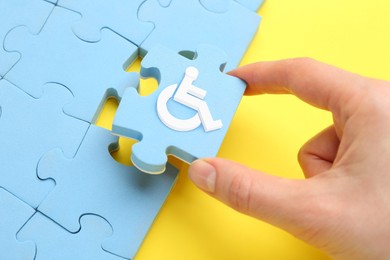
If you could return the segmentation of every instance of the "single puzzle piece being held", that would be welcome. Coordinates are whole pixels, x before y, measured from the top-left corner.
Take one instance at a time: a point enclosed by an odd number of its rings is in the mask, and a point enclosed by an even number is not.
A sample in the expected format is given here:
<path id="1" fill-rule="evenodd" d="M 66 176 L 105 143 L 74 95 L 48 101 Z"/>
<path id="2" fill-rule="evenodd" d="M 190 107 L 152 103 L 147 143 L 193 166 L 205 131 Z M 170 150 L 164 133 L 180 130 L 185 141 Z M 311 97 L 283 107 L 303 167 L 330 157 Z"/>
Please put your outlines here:
<path id="1" fill-rule="evenodd" d="M 113 235 L 102 243 L 103 249 L 114 254 L 127 258 L 132 258 L 135 254 L 169 193 L 176 179 L 177 171 L 173 166 L 168 166 L 165 174 L 158 176 L 150 176 L 139 171 L 134 167 L 122 165 L 113 159 L 110 153 L 117 149 L 118 138 L 105 129 L 92 125 L 89 130 L 74 159 L 66 159 L 59 150 L 54 150 L 45 155 L 38 164 L 38 174 L 41 179 L 53 178 L 57 184 L 54 189 L 39 206 L 38 210 L 71 232 L 76 232 L 80 229 L 79 218 L 85 214 L 92 214 L 101 216 L 109 222 L 113 230 Z"/>
<path id="2" fill-rule="evenodd" d="M 199 45 L 194 59 L 187 58 L 165 47 L 157 45 L 151 49 L 142 61 L 141 77 L 153 77 L 158 80 L 159 86 L 155 92 L 145 97 L 139 95 L 136 88 L 127 89 L 119 105 L 113 124 L 113 132 L 118 135 L 129 137 L 141 141 L 133 145 L 131 158 L 135 166 L 145 172 L 152 173 L 160 173 L 164 171 L 167 160 L 167 154 L 171 154 L 187 162 L 191 162 L 197 158 L 210 157 L 216 156 L 222 142 L 241 99 L 246 86 L 244 82 L 221 72 L 226 60 L 226 54 L 217 48 L 207 45 Z"/>

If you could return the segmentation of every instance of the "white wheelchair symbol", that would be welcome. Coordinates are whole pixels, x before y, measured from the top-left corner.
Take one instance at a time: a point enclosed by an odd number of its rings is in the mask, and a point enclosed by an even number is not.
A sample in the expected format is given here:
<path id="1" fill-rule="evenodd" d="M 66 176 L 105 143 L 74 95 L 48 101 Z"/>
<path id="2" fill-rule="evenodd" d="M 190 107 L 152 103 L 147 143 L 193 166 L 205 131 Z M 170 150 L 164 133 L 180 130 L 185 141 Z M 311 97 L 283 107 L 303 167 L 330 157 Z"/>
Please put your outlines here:
<path id="1" fill-rule="evenodd" d="M 176 84 L 171 85 L 165 88 L 160 94 L 157 101 L 157 110 L 159 118 L 165 125 L 174 130 L 183 132 L 194 130 L 202 124 L 205 131 L 207 132 L 220 129 L 223 125 L 221 120 L 213 120 L 212 116 L 208 107 L 207 103 L 203 100 L 208 92 L 193 85 L 193 82 L 198 78 L 199 72 L 197 68 L 193 67 L 188 67 L 185 72 L 185 76 L 180 85 Z M 173 100 L 197 111 L 197 113 L 192 117 L 188 119 L 179 119 L 173 116 L 168 110 L 167 103 L 173 96 Z"/>

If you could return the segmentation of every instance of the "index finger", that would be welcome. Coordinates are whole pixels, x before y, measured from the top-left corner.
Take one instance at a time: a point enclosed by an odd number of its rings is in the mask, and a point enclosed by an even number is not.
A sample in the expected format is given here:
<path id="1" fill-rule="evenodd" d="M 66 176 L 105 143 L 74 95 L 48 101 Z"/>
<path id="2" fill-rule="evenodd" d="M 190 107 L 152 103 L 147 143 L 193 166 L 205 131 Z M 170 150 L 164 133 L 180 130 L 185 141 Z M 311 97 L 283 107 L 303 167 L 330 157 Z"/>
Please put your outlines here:
<path id="1" fill-rule="evenodd" d="M 295 59 L 267 62 L 260 62 L 251 64 L 241 67 L 229 72 L 228 74 L 241 78 L 248 84 L 245 94 L 250 95 L 269 93 L 272 94 L 293 94 L 304 101 L 314 106 L 334 112 L 364 87 L 366 78 L 360 76 L 326 64 L 307 58 L 299 58 Z"/>

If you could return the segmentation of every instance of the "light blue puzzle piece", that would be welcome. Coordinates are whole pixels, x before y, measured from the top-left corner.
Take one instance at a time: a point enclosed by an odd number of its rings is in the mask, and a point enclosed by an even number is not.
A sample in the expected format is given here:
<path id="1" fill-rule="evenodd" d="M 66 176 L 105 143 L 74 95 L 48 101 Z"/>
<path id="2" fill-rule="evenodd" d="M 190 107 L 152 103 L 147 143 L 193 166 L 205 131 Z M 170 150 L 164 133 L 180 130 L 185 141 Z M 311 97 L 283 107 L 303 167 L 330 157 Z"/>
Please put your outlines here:
<path id="1" fill-rule="evenodd" d="M 92 125 L 89 130 L 77 154 L 74 159 L 65 159 L 60 151 L 54 150 L 43 157 L 38 166 L 38 176 L 44 179 L 54 178 L 56 185 L 54 189 L 40 205 L 38 210 L 52 219 L 71 232 L 77 232 L 80 227 L 78 219 L 85 214 L 92 214 L 103 216 L 109 222 L 113 229 L 113 236 L 103 242 L 102 246 L 104 250 L 126 258 L 132 258 L 135 254 L 160 209 L 167 197 L 176 179 L 177 169 L 169 165 L 164 175 L 154 176 L 145 174 L 132 167 L 120 164 L 113 159 L 110 152 L 117 149 L 118 138 L 114 136 L 107 130 Z"/>
<path id="2" fill-rule="evenodd" d="M 5 51 L 2 45 L 2 43 L 7 33 L 13 28 L 17 26 L 23 25 L 27 26 L 32 33 L 38 33 L 43 26 L 54 6 L 42 0 L 0 0 L 0 44 L 1 42 L 0 51 L 0 77 L 5 75 L 12 67 L 17 62 L 20 57 L 17 53 L 10 53 Z"/>
<path id="3" fill-rule="evenodd" d="M 141 45 L 141 55 L 145 55 L 156 43 L 164 45 L 176 52 L 185 51 L 190 51 L 194 52 L 199 44 L 208 44 L 216 46 L 226 52 L 228 56 L 228 65 L 227 70 L 235 68 L 239 63 L 256 32 L 261 18 L 254 12 L 234 1 L 230 3 L 230 9 L 223 13 L 216 13 L 206 10 L 198 0 L 172 0 L 168 7 L 161 6 L 158 0 L 146 0 L 140 7 L 138 16 L 140 20 L 153 23 L 155 27 L 153 31 Z"/>
<path id="4" fill-rule="evenodd" d="M 103 28 L 109 28 L 133 43 L 138 46 L 143 42 L 153 29 L 153 25 L 151 24 L 143 23 L 138 20 L 138 9 L 141 3 L 146 0 L 113 0 L 109 1 L 105 0 L 59 0 L 57 5 L 65 7 L 78 12 L 82 14 L 82 20 L 73 26 L 74 33 L 81 39 L 91 42 L 96 42 L 101 39 L 100 30 Z"/>
<path id="5" fill-rule="evenodd" d="M 72 94 L 65 88 L 56 84 L 47 84 L 44 89 L 44 95 L 39 99 L 35 99 L 25 93 L 15 86 L 3 79 L 0 83 L 0 156 L 1 160 L 0 167 L 0 186 L 5 188 L 11 192 L 16 196 L 33 207 L 37 207 L 40 203 L 53 187 L 54 183 L 49 181 L 43 182 L 37 177 L 36 168 L 41 157 L 48 151 L 52 149 L 58 148 L 62 149 L 67 157 L 73 157 L 77 150 L 89 126 L 90 125 L 85 122 L 63 114 L 62 108 L 65 104 L 72 101 Z"/>
<path id="6" fill-rule="evenodd" d="M 1 247 L 0 254 L 0 259 L 15 260 L 25 259 L 26 260 L 33 260 L 35 255 L 35 248 L 33 242 L 21 242 L 17 240 L 16 235 L 17 233 L 22 227 L 31 217 L 35 212 L 35 210 L 2 188 L 0 186 L 0 243 Z"/>
<path id="7" fill-rule="evenodd" d="M 66 86 L 72 93 L 74 97 L 74 102 L 64 108 L 65 113 L 88 122 L 94 122 L 107 98 L 111 96 L 118 98 L 126 87 L 136 83 L 137 77 L 131 73 L 127 73 L 125 69 L 138 55 L 138 47 L 108 30 L 102 30 L 102 41 L 95 43 L 90 43 L 82 41 L 73 34 L 71 26 L 81 18 L 77 13 L 60 7 L 55 7 L 43 30 L 37 35 L 31 35 L 25 27 L 17 27 L 8 34 L 5 40 L 5 47 L 9 50 L 16 50 L 22 52 L 22 58 L 5 77 L 7 79 L 28 93 L 36 97 L 41 95 L 43 85 L 48 82 L 55 82 Z"/>
<path id="8" fill-rule="evenodd" d="M 160 173 L 164 170 L 167 159 L 166 154 L 172 154 L 187 162 L 191 162 L 198 158 L 216 156 L 222 142 L 241 99 L 246 86 L 243 81 L 225 74 L 220 71 L 226 60 L 226 55 L 220 50 L 214 47 L 206 45 L 200 45 L 197 49 L 196 58 L 192 60 L 186 58 L 167 48 L 158 45 L 151 49 L 142 61 L 141 76 L 146 77 L 155 77 L 159 83 L 158 89 L 150 95 L 145 97 L 140 96 L 135 88 L 129 88 L 125 93 L 121 101 L 113 122 L 113 132 L 119 135 L 136 139 L 140 141 L 133 146 L 132 161 L 141 170 L 150 173 Z M 213 131 L 205 132 L 204 128 L 200 126 L 193 130 L 183 132 L 172 129 L 160 120 L 157 109 L 157 101 L 172 85 L 181 83 L 188 67 L 196 67 L 199 73 L 193 85 L 208 92 L 203 101 L 207 104 L 212 117 L 216 120 L 222 120 L 223 128 Z M 173 117 L 185 120 L 192 118 L 197 114 L 195 110 L 178 103 L 170 98 L 166 104 Z"/>
<path id="9" fill-rule="evenodd" d="M 76 259 L 117 260 L 124 259 L 107 252 L 101 248 L 101 242 L 112 234 L 111 226 L 103 218 L 92 215 L 86 215 L 80 218 L 81 231 L 75 233 L 71 233 L 40 213 L 38 212 L 26 224 L 17 235 L 17 238 L 21 241 L 31 240 L 35 242 L 37 251 L 35 260 L 47 260 L 51 259 L 62 260 Z"/>
<path id="10" fill-rule="evenodd" d="M 233 0 L 203 0 L 199 0 L 204 7 L 211 12 L 222 13 L 227 12 L 230 7 L 230 5 Z M 264 1 L 262 0 L 234 0 L 238 3 L 255 12 L 258 10 Z"/>

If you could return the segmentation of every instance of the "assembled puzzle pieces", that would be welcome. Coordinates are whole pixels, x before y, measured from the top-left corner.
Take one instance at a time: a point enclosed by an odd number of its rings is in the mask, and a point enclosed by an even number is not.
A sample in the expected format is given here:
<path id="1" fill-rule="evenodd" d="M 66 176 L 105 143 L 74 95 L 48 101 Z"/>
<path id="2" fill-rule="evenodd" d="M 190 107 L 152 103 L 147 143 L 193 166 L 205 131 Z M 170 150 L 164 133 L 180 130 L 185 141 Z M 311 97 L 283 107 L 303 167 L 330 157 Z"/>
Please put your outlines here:
<path id="1" fill-rule="evenodd" d="M 145 55 L 155 44 L 160 44 L 166 46 L 176 52 L 185 51 L 190 51 L 194 52 L 199 44 L 208 44 L 216 46 L 227 53 L 227 70 L 235 68 L 239 63 L 249 45 L 257 30 L 260 22 L 260 17 L 254 12 L 234 1 L 229 4 L 229 8 L 226 12 L 220 13 L 215 13 L 208 10 L 197 0 L 172 0 L 168 7 L 161 6 L 158 0 L 147 0 L 140 6 L 139 15 L 139 19 L 146 22 L 152 22 L 155 28 L 145 41 L 141 45 L 141 55 Z"/>
<path id="2" fill-rule="evenodd" d="M 136 88 L 127 89 L 121 101 L 113 122 L 113 133 L 139 140 L 140 142 L 133 145 L 131 158 L 135 166 L 145 172 L 152 173 L 160 173 L 164 171 L 167 160 L 166 154 L 172 154 L 187 162 L 191 162 L 198 158 L 216 156 L 222 142 L 244 92 L 246 86 L 244 82 L 221 72 L 226 60 L 226 55 L 220 50 L 214 47 L 206 45 L 199 45 L 193 61 L 165 47 L 157 45 L 151 49 L 142 61 L 141 77 L 155 77 L 159 83 L 158 89 L 150 95 L 145 97 L 139 95 Z"/>
<path id="3" fill-rule="evenodd" d="M 0 0 L 0 44 L 1 42 L 0 51 L 0 78 L 5 75 L 18 60 L 20 56 L 16 53 L 9 53 L 4 50 L 2 45 L 2 41 L 10 30 L 17 26 L 23 25 L 28 26 L 31 33 L 38 33 L 43 26 L 54 6 L 43 0 Z"/>
<path id="4" fill-rule="evenodd" d="M 81 229 L 76 233 L 71 233 L 60 226 L 47 217 L 38 212 L 34 215 L 18 233 L 17 238 L 21 241 L 33 241 L 36 245 L 36 255 L 35 260 L 47 260 L 51 259 L 60 260 L 78 259 L 109 260 L 119 260 L 123 258 L 111 254 L 103 250 L 101 246 L 101 242 L 112 234 L 111 226 L 103 218 L 93 215 L 83 215 L 80 220 Z"/>
<path id="5" fill-rule="evenodd" d="M 0 259 L 13 259 L 18 260 L 20 259 L 33 260 L 35 255 L 35 248 L 33 242 L 21 242 L 16 239 L 16 234 L 35 212 L 35 210 L 1 187 L 0 188 L 0 243 L 1 247 L 0 254 Z"/>
<path id="6" fill-rule="evenodd" d="M 262 0 L 106 0 L 0 0 L 0 37 L 2 44 L 0 48 L 0 144 L 0 243 L 5 250 L 0 250 L 0 259 L 104 259 L 133 258 L 175 182 L 178 170 L 168 164 L 166 154 L 172 154 L 188 162 L 200 157 L 215 156 L 225 135 L 245 88 L 245 84 L 240 80 L 222 73 L 226 61 L 229 69 L 237 66 L 256 31 L 260 18 L 254 11 Z M 142 171 L 165 174 L 154 176 L 144 174 L 132 166 L 120 165 L 109 154 L 118 148 L 118 138 L 108 131 L 89 124 L 95 122 L 102 106 L 109 97 L 120 98 L 128 87 L 119 108 L 114 125 L 116 134 L 134 138 L 141 141 L 134 145 L 133 161 Z M 124 71 L 139 55 L 138 46 L 142 47 L 142 57 L 149 51 L 142 63 L 141 76 L 157 78 L 159 86 L 156 92 L 146 97 L 140 97 L 137 92 L 140 75 Z"/>
<path id="7" fill-rule="evenodd" d="M 117 149 L 118 137 L 113 136 L 108 130 L 92 125 L 74 159 L 65 159 L 60 151 L 54 150 L 43 157 L 38 166 L 38 174 L 41 179 L 53 178 L 57 184 L 54 189 L 39 206 L 38 210 L 64 227 L 71 232 L 76 232 L 80 229 L 79 218 L 85 214 L 93 214 L 101 216 L 109 222 L 113 230 L 113 235 L 102 243 L 103 249 L 114 254 L 127 258 L 132 258 L 134 256 L 175 182 L 178 170 L 172 166 L 168 166 L 165 174 L 153 176 L 142 173 L 134 167 L 120 164 L 113 159 L 110 153 Z"/>
<path id="8" fill-rule="evenodd" d="M 81 19 L 77 13 L 56 6 L 41 32 L 37 35 L 31 35 L 25 27 L 18 27 L 10 32 L 5 40 L 5 48 L 9 51 L 15 50 L 21 52 L 22 58 L 5 77 L 7 79 L 28 93 L 36 97 L 41 95 L 43 85 L 48 82 L 55 82 L 65 86 L 72 92 L 75 102 L 63 108 L 65 113 L 88 122 L 94 122 L 107 98 L 111 96 L 118 98 L 126 87 L 133 85 L 137 77 L 131 73 L 127 73 L 125 69 L 138 56 L 138 47 L 112 32 L 108 30 L 102 30 L 102 40 L 96 43 L 89 43 L 81 40 L 74 35 L 71 28 L 74 23 Z"/>
<path id="9" fill-rule="evenodd" d="M 18 88 L 2 78 L 0 82 L 0 156 L 1 160 L 0 169 L 0 185 L 11 192 L 20 199 L 24 201 L 33 207 L 37 207 L 54 186 L 54 183 L 49 181 L 43 182 L 37 177 L 36 168 L 40 159 L 47 151 L 57 148 L 62 149 L 67 157 L 73 157 L 82 141 L 90 124 L 66 115 L 62 111 L 64 105 L 72 101 L 73 97 L 67 89 L 60 85 L 51 83 L 44 86 L 44 93 L 41 98 L 37 99 L 33 98 Z"/>
<path id="10" fill-rule="evenodd" d="M 91 42 L 96 42 L 101 39 L 100 30 L 104 28 L 109 28 L 133 43 L 138 46 L 143 42 L 153 29 L 153 25 L 151 24 L 140 22 L 138 19 L 138 10 L 141 3 L 146 0 L 113 0 L 109 1 L 105 0 L 59 0 L 57 4 L 78 12 L 82 14 L 82 20 L 73 26 L 74 33 L 81 39 Z"/>

